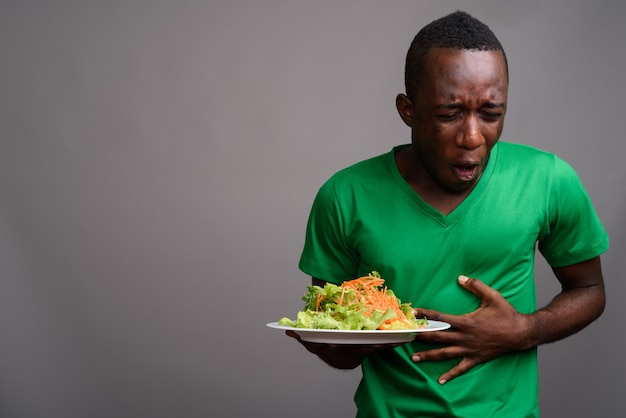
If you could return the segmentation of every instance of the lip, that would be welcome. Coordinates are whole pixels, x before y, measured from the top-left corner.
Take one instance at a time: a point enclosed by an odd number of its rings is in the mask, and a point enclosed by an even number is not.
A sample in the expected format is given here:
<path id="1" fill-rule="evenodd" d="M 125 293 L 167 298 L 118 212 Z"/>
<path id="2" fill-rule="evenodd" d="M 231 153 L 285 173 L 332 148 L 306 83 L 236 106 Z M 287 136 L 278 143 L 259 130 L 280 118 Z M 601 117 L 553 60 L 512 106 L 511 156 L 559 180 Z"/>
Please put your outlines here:
<path id="1" fill-rule="evenodd" d="M 479 173 L 480 164 L 476 162 L 464 162 L 456 164 L 452 165 L 452 170 L 457 178 L 462 181 L 467 182 L 471 181 L 475 179 Z"/>

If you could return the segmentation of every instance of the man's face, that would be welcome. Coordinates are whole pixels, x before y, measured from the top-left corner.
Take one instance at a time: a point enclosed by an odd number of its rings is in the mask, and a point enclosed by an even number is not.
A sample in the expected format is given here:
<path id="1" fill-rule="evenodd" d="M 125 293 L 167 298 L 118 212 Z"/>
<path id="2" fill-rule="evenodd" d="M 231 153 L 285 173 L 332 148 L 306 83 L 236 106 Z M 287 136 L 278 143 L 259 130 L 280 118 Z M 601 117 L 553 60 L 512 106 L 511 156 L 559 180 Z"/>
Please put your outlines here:
<path id="1" fill-rule="evenodd" d="M 504 58 L 500 52 L 441 49 L 434 49 L 429 53 L 424 76 L 417 88 L 416 96 L 410 104 L 410 115 L 400 115 L 412 129 L 412 149 L 415 156 L 417 174 L 429 181 L 433 181 L 447 192 L 460 192 L 468 190 L 476 184 L 488 162 L 489 154 L 501 135 L 506 110 L 508 83 Z"/>

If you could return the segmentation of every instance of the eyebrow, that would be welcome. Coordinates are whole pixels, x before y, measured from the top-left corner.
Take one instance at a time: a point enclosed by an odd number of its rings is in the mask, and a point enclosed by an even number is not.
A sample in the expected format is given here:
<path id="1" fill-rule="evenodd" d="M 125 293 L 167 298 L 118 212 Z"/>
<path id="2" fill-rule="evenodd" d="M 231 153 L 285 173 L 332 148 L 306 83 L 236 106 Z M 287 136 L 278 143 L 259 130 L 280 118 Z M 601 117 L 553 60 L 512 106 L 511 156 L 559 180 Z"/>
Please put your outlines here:
<path id="1" fill-rule="evenodd" d="M 461 103 L 444 103 L 446 104 L 441 104 L 435 105 L 436 109 L 451 110 L 457 109 L 463 106 L 462 105 Z M 487 108 L 504 108 L 506 103 L 502 102 L 492 102 L 490 101 L 485 103 L 480 107 Z"/>
<path id="2" fill-rule="evenodd" d="M 483 107 L 492 108 L 501 108 L 505 107 L 505 103 L 503 102 L 500 103 L 496 102 L 486 102 L 483 106 Z"/>

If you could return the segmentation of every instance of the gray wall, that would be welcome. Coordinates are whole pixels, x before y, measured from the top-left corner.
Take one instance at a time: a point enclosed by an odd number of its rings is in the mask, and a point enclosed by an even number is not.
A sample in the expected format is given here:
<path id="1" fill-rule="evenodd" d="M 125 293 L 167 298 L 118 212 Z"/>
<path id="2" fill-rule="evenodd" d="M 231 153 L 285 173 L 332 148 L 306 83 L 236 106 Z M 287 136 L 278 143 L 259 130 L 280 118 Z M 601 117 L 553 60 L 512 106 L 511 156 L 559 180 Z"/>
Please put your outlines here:
<path id="1" fill-rule="evenodd" d="M 335 170 L 408 141 L 409 132 L 396 114 L 393 98 L 402 91 L 403 57 L 415 32 L 429 21 L 462 7 L 494 28 L 509 55 L 511 71 L 510 104 L 503 139 L 540 146 L 563 156 L 577 169 L 610 233 L 613 247 L 603 258 L 609 301 L 604 317 L 580 334 L 540 349 L 540 401 L 545 417 L 617 417 L 623 404 L 625 291 L 625 271 L 626 148 L 624 134 L 625 3 L 613 1 L 502 2 L 498 1 L 154 1 L 4 0 L 0 1 L 0 369 L 0 414 L 3 418 L 134 417 L 343 417 L 353 415 L 352 395 L 360 374 L 329 369 L 304 351 L 298 344 L 264 325 L 301 309 L 300 298 L 309 279 L 296 269 L 309 208 L 317 188 Z M 536 276 L 542 304 L 559 289 L 542 262 Z"/>

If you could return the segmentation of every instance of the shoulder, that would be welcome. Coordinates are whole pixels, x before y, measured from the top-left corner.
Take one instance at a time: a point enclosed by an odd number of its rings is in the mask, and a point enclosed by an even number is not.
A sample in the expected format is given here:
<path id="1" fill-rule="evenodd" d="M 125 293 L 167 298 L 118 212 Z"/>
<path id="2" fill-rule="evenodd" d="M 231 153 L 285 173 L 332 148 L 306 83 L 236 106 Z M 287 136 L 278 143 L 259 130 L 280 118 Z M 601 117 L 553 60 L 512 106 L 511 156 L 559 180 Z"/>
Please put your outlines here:
<path id="1" fill-rule="evenodd" d="M 360 161 L 338 171 L 325 181 L 319 189 L 315 200 L 318 205 L 332 205 L 337 204 L 341 206 L 353 205 L 360 199 L 370 200 L 380 197 L 381 193 L 391 189 L 394 182 L 394 150 Z"/>
<path id="2" fill-rule="evenodd" d="M 530 173 L 544 173 L 548 172 L 553 174 L 571 175 L 574 171 L 571 165 L 554 153 L 540 149 L 530 145 L 506 142 L 499 142 L 497 146 L 498 150 L 498 159 L 503 166 L 510 167 L 515 167 Z"/>
<path id="3" fill-rule="evenodd" d="M 555 157 L 558 158 L 555 154 L 535 147 L 530 145 L 507 142 L 499 142 L 497 146 L 499 155 L 503 158 L 512 159 L 518 159 L 522 158 L 540 161 L 543 160 L 547 162 L 553 161 Z"/>
<path id="4" fill-rule="evenodd" d="M 394 151 L 390 151 L 355 163 L 334 173 L 326 182 L 325 186 L 332 185 L 335 187 L 353 187 L 359 184 L 367 184 L 382 178 L 389 173 Z"/>
<path id="5" fill-rule="evenodd" d="M 334 177 L 351 176 L 349 175 L 368 173 L 372 170 L 380 170 L 387 166 L 387 163 L 390 158 L 392 158 L 393 151 L 391 151 L 360 161 L 349 166 L 335 173 Z"/>

